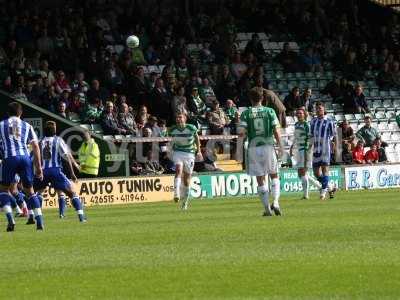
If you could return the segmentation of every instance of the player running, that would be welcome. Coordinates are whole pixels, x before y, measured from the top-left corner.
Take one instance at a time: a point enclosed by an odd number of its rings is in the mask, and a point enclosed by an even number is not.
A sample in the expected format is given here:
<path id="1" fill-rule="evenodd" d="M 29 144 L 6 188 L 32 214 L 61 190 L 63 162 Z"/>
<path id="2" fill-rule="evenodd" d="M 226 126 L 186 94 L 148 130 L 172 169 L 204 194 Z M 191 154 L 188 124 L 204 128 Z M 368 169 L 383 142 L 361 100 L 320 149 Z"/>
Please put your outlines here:
<path id="1" fill-rule="evenodd" d="M 312 119 L 310 127 L 310 134 L 311 142 L 313 145 L 313 163 L 314 175 L 321 184 L 320 197 L 321 201 L 326 199 L 326 194 L 329 190 L 330 198 L 333 198 L 336 187 L 329 187 L 329 169 L 331 158 L 331 144 L 334 146 L 336 142 L 336 130 L 334 121 L 325 115 L 325 108 L 323 102 L 316 102 L 316 116 Z"/>
<path id="2" fill-rule="evenodd" d="M 20 177 L 24 191 L 28 198 L 27 204 L 29 209 L 33 209 L 37 226 L 37 230 L 43 230 L 44 228 L 42 213 L 37 195 L 34 193 L 33 184 L 34 175 L 33 164 L 35 167 L 35 173 L 37 178 L 42 179 L 43 175 L 41 165 L 40 151 L 36 134 L 32 126 L 21 120 L 22 111 L 22 107 L 18 102 L 13 102 L 8 105 L 8 112 L 9 118 L 0 122 L 0 143 L 3 145 L 4 157 L 1 167 L 0 177 L 1 181 L 0 188 L 0 202 L 6 214 L 8 222 L 7 231 L 14 231 L 15 223 L 10 206 L 11 200 L 10 190 L 12 185 L 15 184 L 15 180 L 17 173 Z M 30 144 L 33 156 L 33 163 L 28 148 Z"/>
<path id="3" fill-rule="evenodd" d="M 301 180 L 303 189 L 303 199 L 309 199 L 309 192 L 310 182 L 316 187 L 320 190 L 322 185 L 315 179 L 307 174 L 308 168 L 312 168 L 312 150 L 311 152 L 312 145 L 310 144 L 309 133 L 310 132 L 309 123 L 306 119 L 306 114 L 305 109 L 301 108 L 297 108 L 296 115 L 298 120 L 295 124 L 294 139 L 292 145 L 290 149 L 290 156 L 294 158 L 295 166 L 298 170 L 298 175 Z"/>
<path id="4" fill-rule="evenodd" d="M 279 156 L 282 157 L 283 153 L 279 128 L 279 122 L 273 109 L 262 106 L 263 95 L 262 90 L 255 88 L 249 91 L 249 96 L 252 106 L 242 113 L 240 119 L 240 129 L 239 133 L 240 137 L 247 138 L 249 143 L 248 150 L 247 173 L 252 176 L 256 176 L 258 185 L 258 193 L 265 209 L 263 216 L 272 216 L 272 211 L 278 216 L 282 214 L 279 204 L 280 188 L 280 183 L 278 175 L 278 162 L 276 153 L 274 147 L 274 136 L 279 147 Z M 273 199 L 273 204 L 269 206 L 269 190 L 266 181 L 267 174 L 271 179 L 271 192 Z"/>
<path id="5" fill-rule="evenodd" d="M 72 181 L 76 181 L 77 179 L 74 173 L 69 150 L 63 139 L 56 135 L 56 123 L 52 121 L 47 121 L 44 133 L 45 137 L 39 142 L 42 159 L 43 173 L 43 180 L 35 180 L 34 185 L 36 190 L 41 192 L 50 184 L 55 190 L 64 192 L 69 197 L 72 199 L 72 205 L 77 212 L 78 216 L 80 222 L 85 222 L 86 220 L 81 202 L 79 197 L 75 191 L 72 183 L 65 175 L 62 170 L 62 159 L 66 160 L 67 164 L 66 165 L 70 172 Z"/>
<path id="6" fill-rule="evenodd" d="M 187 119 L 186 113 L 181 112 L 176 115 L 176 124 L 170 128 L 168 134 L 172 139 L 172 146 L 173 152 L 172 159 L 175 165 L 176 171 L 174 183 L 174 201 L 177 202 L 182 201 L 181 206 L 181 210 L 187 210 L 189 202 L 190 183 L 195 161 L 195 153 L 199 159 L 201 156 L 200 142 L 197 128 L 193 125 L 186 123 Z"/>

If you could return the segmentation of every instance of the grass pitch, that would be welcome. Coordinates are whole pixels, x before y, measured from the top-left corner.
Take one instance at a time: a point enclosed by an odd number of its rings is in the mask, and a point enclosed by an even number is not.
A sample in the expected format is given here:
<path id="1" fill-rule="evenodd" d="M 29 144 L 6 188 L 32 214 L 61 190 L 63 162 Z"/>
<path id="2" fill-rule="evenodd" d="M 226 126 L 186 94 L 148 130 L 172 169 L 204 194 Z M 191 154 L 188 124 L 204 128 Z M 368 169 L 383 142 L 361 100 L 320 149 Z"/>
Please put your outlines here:
<path id="1" fill-rule="evenodd" d="M 309 201 L 298 201 L 296 196 L 282 197 L 283 217 L 263 218 L 259 199 L 219 199 L 194 201 L 189 212 L 180 212 L 174 203 L 164 203 L 88 208 L 88 224 L 79 224 L 72 209 L 68 209 L 68 219 L 58 220 L 55 210 L 45 211 L 46 231 L 36 233 L 33 227 L 25 225 L 19 219 L 15 233 L 6 233 L 3 215 L 0 224 L 0 299 L 90 299 L 336 299 L 400 299 L 400 197 L 397 190 L 383 191 L 340 192 L 334 201 L 320 202 L 315 193 Z"/>

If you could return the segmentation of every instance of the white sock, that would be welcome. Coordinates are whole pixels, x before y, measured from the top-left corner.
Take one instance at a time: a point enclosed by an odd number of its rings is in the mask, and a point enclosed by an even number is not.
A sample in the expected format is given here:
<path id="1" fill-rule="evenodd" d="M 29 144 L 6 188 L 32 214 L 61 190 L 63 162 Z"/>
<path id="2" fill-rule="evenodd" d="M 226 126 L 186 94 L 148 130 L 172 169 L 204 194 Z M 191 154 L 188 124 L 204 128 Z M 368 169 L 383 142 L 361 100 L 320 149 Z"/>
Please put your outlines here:
<path id="1" fill-rule="evenodd" d="M 22 208 L 27 208 L 27 205 L 25 201 L 23 201 L 22 204 Z"/>
<path id="2" fill-rule="evenodd" d="M 275 207 L 279 207 L 280 188 L 280 180 L 277 178 L 275 178 L 271 180 L 271 192 L 273 199 L 273 203 Z"/>
<path id="3" fill-rule="evenodd" d="M 309 179 L 307 175 L 301 177 L 302 184 L 304 196 L 306 198 L 310 197 L 309 196 Z"/>
<path id="4" fill-rule="evenodd" d="M 15 208 L 17 213 L 20 214 L 22 213 L 22 211 L 18 205 L 17 204 L 16 208 Z"/>
<path id="5" fill-rule="evenodd" d="M 187 185 L 183 184 L 181 186 L 181 200 L 182 204 L 181 205 L 181 209 L 186 210 L 188 209 L 189 202 L 189 198 L 190 186 L 185 186 Z"/>
<path id="6" fill-rule="evenodd" d="M 265 185 L 261 186 L 258 186 L 258 193 L 261 201 L 264 206 L 266 212 L 270 210 L 269 205 L 268 197 L 269 199 L 268 187 Z"/>
<path id="7" fill-rule="evenodd" d="M 35 208 L 34 211 L 35 218 L 37 216 L 41 216 L 42 215 L 42 211 L 41 208 Z"/>
<path id="8" fill-rule="evenodd" d="M 174 198 L 178 198 L 179 200 L 180 196 L 181 184 L 181 179 L 180 177 L 176 177 L 174 180 Z"/>
<path id="9" fill-rule="evenodd" d="M 83 210 L 78 210 L 77 213 L 79 215 L 83 215 L 84 214 Z"/>
<path id="10" fill-rule="evenodd" d="M 308 176 L 309 182 L 313 185 L 319 190 L 323 187 L 322 186 L 320 182 L 312 176 Z"/>
<path id="11" fill-rule="evenodd" d="M 34 211 L 32 210 L 28 210 L 28 214 L 30 215 L 34 215 Z"/>
<path id="12" fill-rule="evenodd" d="M 189 193 L 189 187 L 188 187 L 184 184 L 182 184 L 181 187 L 180 191 L 180 195 L 182 200 L 185 201 L 188 199 Z"/>

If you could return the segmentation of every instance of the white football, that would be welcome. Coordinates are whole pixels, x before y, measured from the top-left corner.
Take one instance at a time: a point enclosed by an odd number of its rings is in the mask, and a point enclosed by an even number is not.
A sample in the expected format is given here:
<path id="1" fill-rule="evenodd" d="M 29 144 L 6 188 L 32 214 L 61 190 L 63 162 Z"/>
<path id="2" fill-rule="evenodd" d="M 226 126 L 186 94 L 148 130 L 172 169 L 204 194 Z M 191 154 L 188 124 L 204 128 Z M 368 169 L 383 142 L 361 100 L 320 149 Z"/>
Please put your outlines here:
<path id="1" fill-rule="evenodd" d="M 127 47 L 133 49 L 133 48 L 137 48 L 139 45 L 139 38 L 137 36 L 133 35 L 130 36 L 126 39 L 126 43 Z"/>

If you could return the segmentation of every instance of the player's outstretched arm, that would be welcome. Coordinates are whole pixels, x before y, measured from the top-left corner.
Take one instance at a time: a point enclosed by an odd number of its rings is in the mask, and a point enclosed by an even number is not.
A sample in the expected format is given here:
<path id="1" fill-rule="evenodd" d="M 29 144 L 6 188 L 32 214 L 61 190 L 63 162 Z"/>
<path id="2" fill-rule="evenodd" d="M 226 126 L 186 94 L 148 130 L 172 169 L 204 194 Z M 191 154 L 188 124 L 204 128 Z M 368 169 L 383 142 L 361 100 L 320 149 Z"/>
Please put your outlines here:
<path id="1" fill-rule="evenodd" d="M 280 128 L 277 126 L 275 126 L 273 132 L 274 136 L 278 146 L 279 152 L 279 156 L 281 159 L 284 153 L 284 149 L 281 138 L 280 132 Z"/>
<path id="2" fill-rule="evenodd" d="M 197 159 L 200 160 L 202 159 L 201 148 L 201 144 L 200 139 L 198 134 L 196 133 L 194 137 L 195 138 L 196 150 L 197 148 L 196 153 Z"/>
<path id="3" fill-rule="evenodd" d="M 41 157 L 40 148 L 38 142 L 35 140 L 34 139 L 31 143 L 31 147 L 33 155 L 33 162 L 35 169 L 35 174 L 39 179 L 43 179 L 43 173 L 41 163 Z"/>
<path id="4" fill-rule="evenodd" d="M 77 178 L 74 172 L 73 163 L 72 158 L 71 160 L 72 155 L 69 153 L 65 153 L 63 157 L 66 162 L 66 165 L 67 167 L 72 180 L 73 181 L 75 182 L 77 179 Z"/>

